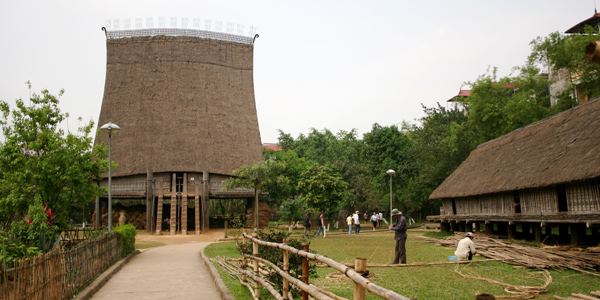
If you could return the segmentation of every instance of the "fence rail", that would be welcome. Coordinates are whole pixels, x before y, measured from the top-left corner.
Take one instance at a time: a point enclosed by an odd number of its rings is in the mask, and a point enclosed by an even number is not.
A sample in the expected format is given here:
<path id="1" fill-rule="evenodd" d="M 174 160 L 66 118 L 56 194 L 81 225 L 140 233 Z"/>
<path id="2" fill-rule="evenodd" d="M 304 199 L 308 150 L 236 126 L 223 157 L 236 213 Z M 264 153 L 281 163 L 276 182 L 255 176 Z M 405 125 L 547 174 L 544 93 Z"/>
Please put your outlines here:
<path id="1" fill-rule="evenodd" d="M 307 264 L 309 260 L 317 260 L 344 274 L 349 278 L 354 281 L 354 299 L 365 299 L 365 290 L 386 300 L 409 300 L 411 299 L 379 286 L 365 278 L 354 269 L 336 261 L 321 255 L 308 252 L 307 245 L 303 251 L 289 246 L 284 243 L 278 243 L 263 241 L 257 238 L 257 233 L 255 230 L 252 237 L 245 232 L 243 233 L 244 243 L 248 240 L 252 241 L 253 255 L 244 255 L 241 273 L 244 275 L 242 280 L 245 281 L 247 277 L 251 277 L 255 281 L 254 290 L 250 289 L 255 298 L 260 298 L 259 284 L 264 286 L 277 299 L 288 299 L 288 283 L 291 283 L 303 291 L 303 300 L 309 294 L 316 299 L 331 299 L 340 298 L 326 291 L 323 291 L 308 283 L 307 271 L 303 271 L 303 280 L 301 281 L 287 274 L 289 263 L 288 256 L 290 252 L 303 257 Z M 273 289 L 273 287 L 260 278 L 259 264 L 267 265 L 284 278 L 283 290 L 281 294 Z M 266 261 L 258 256 L 258 245 L 272 247 L 281 249 L 284 253 L 283 270 L 271 263 Z M 357 259 L 355 266 L 356 270 L 366 267 L 366 259 Z M 253 261 L 254 272 L 250 272 L 244 269 L 248 266 L 247 259 Z M 249 287 L 248 283 L 244 282 L 242 284 Z"/>
<path id="2" fill-rule="evenodd" d="M 60 248 L 36 257 L 15 261 L 13 269 L 7 269 L 4 261 L 0 267 L 0 300 L 19 300 L 24 299 L 31 300 L 54 300 L 69 299 L 88 284 L 96 276 L 101 273 L 120 258 L 122 253 L 122 245 L 118 242 L 115 231 L 93 239 L 84 241 L 70 248 Z"/>

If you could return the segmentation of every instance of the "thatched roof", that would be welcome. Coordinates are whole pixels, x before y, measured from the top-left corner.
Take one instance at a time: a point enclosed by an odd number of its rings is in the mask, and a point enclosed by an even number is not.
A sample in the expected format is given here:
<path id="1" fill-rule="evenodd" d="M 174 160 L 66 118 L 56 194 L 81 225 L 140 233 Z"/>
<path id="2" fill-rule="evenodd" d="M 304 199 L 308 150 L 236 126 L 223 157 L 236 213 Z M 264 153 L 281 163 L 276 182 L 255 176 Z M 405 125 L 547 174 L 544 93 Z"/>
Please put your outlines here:
<path id="1" fill-rule="evenodd" d="M 146 173 L 148 169 L 158 172 L 199 172 L 208 171 L 212 173 L 227 174 L 243 165 L 250 165 L 262 160 L 262 150 L 253 89 L 253 45 L 213 39 L 185 36 L 147 36 L 107 40 L 107 70 L 104 96 L 98 126 L 112 121 L 122 128 L 112 139 L 112 160 L 119 164 L 112 176 L 123 176 Z M 108 137 L 104 133 L 95 140 L 107 144 Z"/>
<path id="2" fill-rule="evenodd" d="M 600 97 L 586 103 L 546 119 L 516 130 L 503 136 L 478 146 L 469 156 L 431 195 L 429 199 L 461 197 L 540 187 L 566 183 L 600 176 Z"/>

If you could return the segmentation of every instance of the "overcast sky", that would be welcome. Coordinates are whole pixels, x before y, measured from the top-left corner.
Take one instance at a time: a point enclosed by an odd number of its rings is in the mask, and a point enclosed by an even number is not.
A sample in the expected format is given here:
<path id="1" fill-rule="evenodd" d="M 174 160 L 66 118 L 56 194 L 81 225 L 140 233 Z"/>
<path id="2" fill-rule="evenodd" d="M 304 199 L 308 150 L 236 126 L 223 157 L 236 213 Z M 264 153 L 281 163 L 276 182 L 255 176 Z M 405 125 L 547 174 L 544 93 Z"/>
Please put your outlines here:
<path id="1" fill-rule="evenodd" d="M 18 98 L 28 99 L 29 91 L 25 82 L 31 81 L 34 93 L 46 88 L 55 95 L 61 88 L 66 91 L 61 100 L 61 110 L 70 113 L 69 124 L 71 132 L 77 129 L 77 117 L 97 122 L 104 90 L 106 66 L 106 40 L 101 28 L 108 21 L 120 20 L 121 27 L 129 18 L 134 24 L 136 18 L 153 18 L 156 28 L 160 17 L 191 20 L 199 18 L 203 28 L 209 19 L 213 27 L 219 22 L 243 25 L 247 32 L 252 25 L 260 36 L 254 47 L 254 80 L 258 119 L 263 143 L 277 142 L 278 128 L 296 137 L 312 128 L 320 130 L 326 128 L 334 132 L 356 128 L 360 138 L 376 123 L 386 126 L 414 121 L 424 115 L 420 104 L 431 107 L 456 95 L 464 82 L 474 80 L 490 67 L 497 67 L 500 76 L 509 75 L 513 67 L 523 65 L 530 51 L 529 41 L 556 31 L 562 32 L 594 14 L 594 0 L 485 0 L 342 1 L 108 1 L 57 0 L 23 1 L 0 0 L 0 99 L 11 102 Z"/>

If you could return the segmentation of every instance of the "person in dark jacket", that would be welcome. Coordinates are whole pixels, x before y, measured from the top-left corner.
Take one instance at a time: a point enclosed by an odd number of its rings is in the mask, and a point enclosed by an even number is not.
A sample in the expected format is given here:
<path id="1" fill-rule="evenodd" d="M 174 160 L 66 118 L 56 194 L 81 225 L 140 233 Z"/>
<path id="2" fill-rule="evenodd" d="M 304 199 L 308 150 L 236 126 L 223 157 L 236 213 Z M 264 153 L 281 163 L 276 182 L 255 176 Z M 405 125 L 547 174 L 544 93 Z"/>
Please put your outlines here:
<path id="1" fill-rule="evenodd" d="M 304 232 L 304 236 L 307 237 L 307 231 L 310 236 L 311 232 L 311 228 L 310 230 L 311 224 L 309 212 L 308 214 L 307 212 L 303 220 Z"/>
<path id="2" fill-rule="evenodd" d="M 406 264 L 406 251 L 405 247 L 407 236 L 406 232 L 407 228 L 405 217 L 401 214 L 403 213 L 397 209 L 392 209 L 392 215 L 396 218 L 396 222 L 394 225 L 390 225 L 389 229 L 395 231 L 395 238 L 396 242 L 395 251 L 395 258 L 392 264 L 398 264 L 399 262 L 402 264 Z"/>

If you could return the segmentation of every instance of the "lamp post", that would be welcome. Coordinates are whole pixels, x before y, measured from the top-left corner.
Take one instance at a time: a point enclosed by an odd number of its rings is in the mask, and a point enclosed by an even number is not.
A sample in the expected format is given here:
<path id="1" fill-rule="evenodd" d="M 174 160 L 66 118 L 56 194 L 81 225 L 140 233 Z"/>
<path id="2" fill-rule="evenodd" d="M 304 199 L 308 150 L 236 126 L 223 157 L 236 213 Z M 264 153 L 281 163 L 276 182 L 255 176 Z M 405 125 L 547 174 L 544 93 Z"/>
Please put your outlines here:
<path id="1" fill-rule="evenodd" d="M 109 159 L 108 166 L 109 164 L 108 179 L 108 231 L 111 232 L 112 230 L 112 173 L 111 171 L 112 167 L 111 146 L 111 139 L 113 132 L 116 133 L 120 128 L 119 126 L 111 122 L 101 126 L 100 131 L 108 133 L 109 141 Z"/>
<path id="2" fill-rule="evenodd" d="M 386 172 L 390 177 L 390 224 L 393 224 L 392 207 L 392 177 L 395 173 L 396 172 L 392 169 L 390 169 Z"/>

